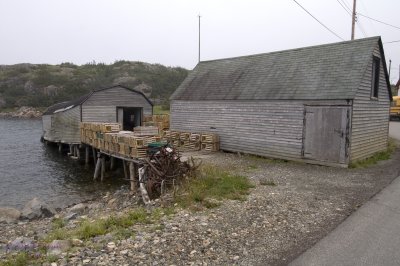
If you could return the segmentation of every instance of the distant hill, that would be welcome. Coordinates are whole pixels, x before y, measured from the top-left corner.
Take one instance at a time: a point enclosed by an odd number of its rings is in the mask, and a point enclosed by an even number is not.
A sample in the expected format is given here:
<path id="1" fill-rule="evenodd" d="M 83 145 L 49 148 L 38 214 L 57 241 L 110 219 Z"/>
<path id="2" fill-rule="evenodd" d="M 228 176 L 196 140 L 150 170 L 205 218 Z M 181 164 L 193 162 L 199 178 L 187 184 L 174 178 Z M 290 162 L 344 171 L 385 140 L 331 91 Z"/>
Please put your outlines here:
<path id="1" fill-rule="evenodd" d="M 118 61 L 113 64 L 91 63 L 80 66 L 69 63 L 63 63 L 59 65 L 35 64 L 0 65 L 0 108 L 5 108 L 25 106 L 42 107 L 49 106 L 57 102 L 69 100 L 80 96 L 94 89 L 106 87 L 118 84 L 124 85 L 135 89 L 140 90 L 148 96 L 158 104 L 167 102 L 169 97 L 185 78 L 188 74 L 188 70 L 178 67 L 168 67 L 158 64 L 151 64 L 140 62 L 122 61 Z"/>

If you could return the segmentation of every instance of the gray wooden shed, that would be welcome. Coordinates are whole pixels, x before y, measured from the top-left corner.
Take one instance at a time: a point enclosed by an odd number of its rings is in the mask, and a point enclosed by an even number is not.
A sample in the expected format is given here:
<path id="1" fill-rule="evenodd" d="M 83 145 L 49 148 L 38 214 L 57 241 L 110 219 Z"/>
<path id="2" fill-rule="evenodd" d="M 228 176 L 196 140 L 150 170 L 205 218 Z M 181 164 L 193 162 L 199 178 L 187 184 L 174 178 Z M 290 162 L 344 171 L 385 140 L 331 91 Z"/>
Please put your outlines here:
<path id="1" fill-rule="evenodd" d="M 118 122 L 122 124 L 124 130 L 131 130 L 136 126 L 141 126 L 144 115 L 151 115 L 153 104 L 143 93 L 120 85 L 116 85 L 111 87 L 95 90 L 77 99 L 70 101 L 56 104 L 48 108 L 42 116 L 43 128 L 43 137 L 46 141 L 70 144 L 80 144 L 80 130 L 79 128 L 80 122 Z"/>
<path id="2" fill-rule="evenodd" d="M 391 94 L 382 44 L 380 36 L 363 39 L 262 54 L 217 60 L 200 62 L 171 96 L 171 129 L 196 132 L 214 132 L 220 135 L 220 148 L 224 150 L 327 165 L 346 166 L 351 162 L 368 157 L 375 153 L 386 149 L 388 141 L 389 111 Z"/>

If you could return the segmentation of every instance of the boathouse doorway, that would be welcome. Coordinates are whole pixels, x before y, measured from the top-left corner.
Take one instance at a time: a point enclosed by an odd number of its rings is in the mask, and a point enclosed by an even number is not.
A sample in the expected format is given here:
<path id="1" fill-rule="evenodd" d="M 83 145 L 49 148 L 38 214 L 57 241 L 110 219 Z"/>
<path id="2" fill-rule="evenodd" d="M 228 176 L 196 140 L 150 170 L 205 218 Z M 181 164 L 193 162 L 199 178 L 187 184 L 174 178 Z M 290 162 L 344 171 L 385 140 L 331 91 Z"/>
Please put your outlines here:
<path id="1" fill-rule="evenodd" d="M 117 121 L 122 124 L 122 129 L 125 130 L 133 131 L 133 127 L 141 126 L 142 120 L 143 108 L 139 107 L 117 107 Z"/>

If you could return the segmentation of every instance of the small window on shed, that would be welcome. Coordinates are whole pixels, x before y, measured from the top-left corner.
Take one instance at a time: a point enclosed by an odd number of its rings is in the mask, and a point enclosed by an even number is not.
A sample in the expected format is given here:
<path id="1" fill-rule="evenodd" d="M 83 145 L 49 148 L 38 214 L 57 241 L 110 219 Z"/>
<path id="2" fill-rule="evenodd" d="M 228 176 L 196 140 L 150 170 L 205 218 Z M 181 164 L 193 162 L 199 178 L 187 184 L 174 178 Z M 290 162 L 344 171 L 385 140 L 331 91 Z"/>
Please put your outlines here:
<path id="1" fill-rule="evenodd" d="M 379 84 L 380 66 L 380 60 L 379 58 L 374 56 L 373 58 L 372 71 L 372 78 L 371 97 L 374 98 L 378 98 Z"/>

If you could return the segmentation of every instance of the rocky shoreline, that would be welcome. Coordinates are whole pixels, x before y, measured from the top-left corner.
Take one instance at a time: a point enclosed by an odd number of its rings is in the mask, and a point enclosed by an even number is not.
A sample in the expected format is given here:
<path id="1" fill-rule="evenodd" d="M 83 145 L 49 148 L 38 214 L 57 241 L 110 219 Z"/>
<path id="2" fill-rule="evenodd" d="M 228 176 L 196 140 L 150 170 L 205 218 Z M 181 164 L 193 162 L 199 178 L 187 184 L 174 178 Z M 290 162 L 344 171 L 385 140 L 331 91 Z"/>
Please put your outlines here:
<path id="1" fill-rule="evenodd" d="M 271 160 L 249 156 L 241 156 L 220 152 L 202 160 L 207 163 L 211 163 L 239 175 L 246 176 L 254 185 L 246 199 L 218 201 L 217 207 L 196 209 L 184 208 L 174 202 L 171 195 L 152 201 L 149 206 L 144 206 L 140 196 L 124 187 L 114 193 L 106 193 L 94 200 L 74 205 L 59 211 L 52 217 L 26 221 L 20 220 L 0 226 L 0 260 L 14 259 L 23 251 L 31 259 L 42 258 L 42 265 L 236 265 L 285 265 L 314 244 L 332 230 L 349 215 L 398 176 L 400 169 L 400 152 L 397 150 L 390 159 L 364 169 L 344 169 Z"/>
<path id="2" fill-rule="evenodd" d="M 38 119 L 42 116 L 43 112 L 33 107 L 21 106 L 23 107 L 16 108 L 16 109 L 12 111 L 0 112 L 0 118 L 7 119 Z"/>

